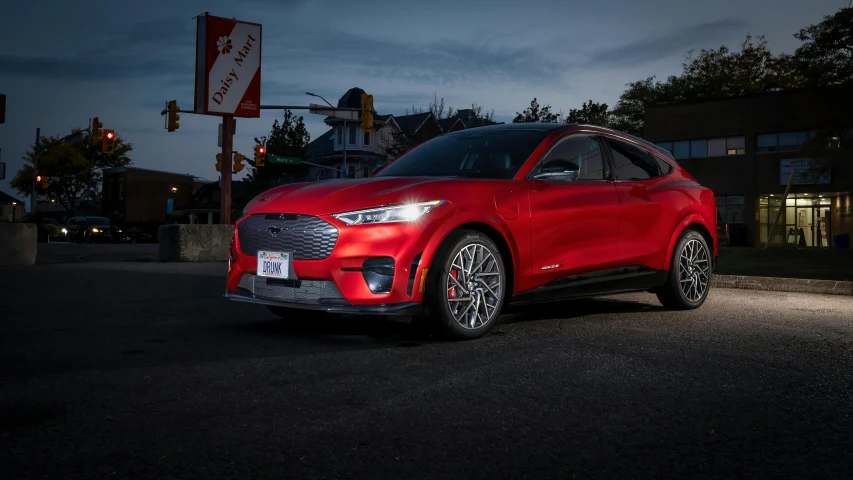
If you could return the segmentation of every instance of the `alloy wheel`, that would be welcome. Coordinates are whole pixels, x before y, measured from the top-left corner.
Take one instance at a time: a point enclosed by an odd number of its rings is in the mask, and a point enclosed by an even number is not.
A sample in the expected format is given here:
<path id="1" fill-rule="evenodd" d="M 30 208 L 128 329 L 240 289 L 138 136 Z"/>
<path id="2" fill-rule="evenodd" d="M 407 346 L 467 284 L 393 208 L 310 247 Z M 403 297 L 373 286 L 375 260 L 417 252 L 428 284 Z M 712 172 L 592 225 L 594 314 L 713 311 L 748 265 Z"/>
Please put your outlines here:
<path id="1" fill-rule="evenodd" d="M 455 256 L 448 272 L 446 282 L 447 299 L 449 306 L 450 312 L 457 323 L 465 329 L 476 329 L 482 327 L 488 323 L 497 315 L 503 287 L 501 267 L 494 254 L 485 245 L 478 243 L 472 243 L 461 248 Z"/>
<path id="2" fill-rule="evenodd" d="M 691 302 L 695 302 L 701 299 L 708 288 L 710 280 L 710 268 L 708 252 L 706 248 L 701 242 L 696 239 L 691 239 L 685 244 L 680 256 L 679 263 L 679 278 L 680 288 L 685 297 Z"/>

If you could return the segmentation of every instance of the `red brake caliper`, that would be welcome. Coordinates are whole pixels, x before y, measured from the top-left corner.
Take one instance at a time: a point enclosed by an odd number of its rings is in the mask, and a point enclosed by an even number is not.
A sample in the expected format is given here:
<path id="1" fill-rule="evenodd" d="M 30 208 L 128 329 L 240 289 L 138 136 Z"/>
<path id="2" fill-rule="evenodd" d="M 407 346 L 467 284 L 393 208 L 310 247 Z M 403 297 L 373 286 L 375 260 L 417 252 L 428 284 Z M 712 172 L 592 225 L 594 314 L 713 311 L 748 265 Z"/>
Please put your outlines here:
<path id="1" fill-rule="evenodd" d="M 448 293 L 448 298 L 455 298 L 457 297 L 455 285 L 450 288 L 450 289 Z M 452 270 L 450 273 L 451 277 L 455 279 L 458 279 L 456 270 Z"/>

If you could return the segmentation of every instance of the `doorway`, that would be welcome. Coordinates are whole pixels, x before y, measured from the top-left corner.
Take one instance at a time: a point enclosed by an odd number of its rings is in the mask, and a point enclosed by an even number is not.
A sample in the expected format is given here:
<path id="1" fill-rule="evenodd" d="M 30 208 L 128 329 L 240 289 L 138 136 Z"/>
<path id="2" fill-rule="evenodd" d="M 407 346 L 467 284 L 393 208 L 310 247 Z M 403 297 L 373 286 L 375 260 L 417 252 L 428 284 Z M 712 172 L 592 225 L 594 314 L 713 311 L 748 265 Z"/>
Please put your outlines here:
<path id="1" fill-rule="evenodd" d="M 792 243 L 798 247 L 823 248 L 829 248 L 831 235 L 830 236 L 831 224 L 830 205 L 813 204 L 809 205 L 799 199 L 794 208 L 795 219 L 793 228 L 789 230 L 789 234 L 788 243 Z M 789 237 L 792 232 L 795 238 Z"/>

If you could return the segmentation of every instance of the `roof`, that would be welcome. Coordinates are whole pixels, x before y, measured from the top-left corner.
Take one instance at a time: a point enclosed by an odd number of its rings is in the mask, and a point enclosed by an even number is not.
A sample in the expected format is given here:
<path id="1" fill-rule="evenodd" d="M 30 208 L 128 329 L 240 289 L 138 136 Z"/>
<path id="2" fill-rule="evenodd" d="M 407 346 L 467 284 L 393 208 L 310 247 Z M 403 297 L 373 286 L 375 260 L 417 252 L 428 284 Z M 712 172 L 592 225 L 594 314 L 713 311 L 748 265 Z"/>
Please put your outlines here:
<path id="1" fill-rule="evenodd" d="M 124 173 L 129 170 L 133 170 L 156 173 L 181 176 L 194 177 L 192 174 L 171 172 L 159 170 L 150 169 L 128 166 L 121 166 L 115 167 L 107 168 L 102 171 L 103 174 L 109 174 Z"/>
<path id="2" fill-rule="evenodd" d="M 11 196 L 11 195 L 7 194 L 4 192 L 0 191 L 0 203 L 5 204 L 10 204 L 14 202 L 20 203 L 23 204 L 23 201 Z"/>
<path id="3" fill-rule="evenodd" d="M 362 108 L 362 95 L 366 93 L 364 90 L 358 87 L 355 87 L 348 90 L 339 100 L 337 106 L 339 108 Z"/>
<path id="4" fill-rule="evenodd" d="M 432 114 L 431 112 L 424 112 L 424 113 L 400 116 L 395 116 L 394 119 L 404 134 L 414 133 Z"/>
<path id="5" fill-rule="evenodd" d="M 332 152 L 334 148 L 332 142 L 332 138 L 334 134 L 334 129 L 330 127 L 330 129 L 309 143 L 305 150 L 305 154 L 306 158 L 316 158 Z"/>

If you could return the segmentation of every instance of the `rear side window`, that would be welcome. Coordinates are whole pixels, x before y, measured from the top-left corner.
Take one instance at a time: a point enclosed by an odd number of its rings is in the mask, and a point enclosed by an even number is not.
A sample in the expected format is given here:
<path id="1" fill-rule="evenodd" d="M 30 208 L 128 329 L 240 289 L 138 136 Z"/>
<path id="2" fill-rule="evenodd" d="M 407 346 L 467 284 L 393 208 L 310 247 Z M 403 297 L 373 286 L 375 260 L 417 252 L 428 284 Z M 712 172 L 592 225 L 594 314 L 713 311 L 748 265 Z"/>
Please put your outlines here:
<path id="1" fill-rule="evenodd" d="M 672 172 L 673 168 L 669 163 L 662 159 L 658 157 L 653 155 L 655 161 L 657 162 L 661 175 L 667 175 Z"/>
<path id="2" fill-rule="evenodd" d="M 609 138 L 605 139 L 609 146 L 615 169 L 615 175 L 618 180 L 644 180 L 660 176 L 658 164 L 648 152 L 644 150 L 624 142 Z"/>

